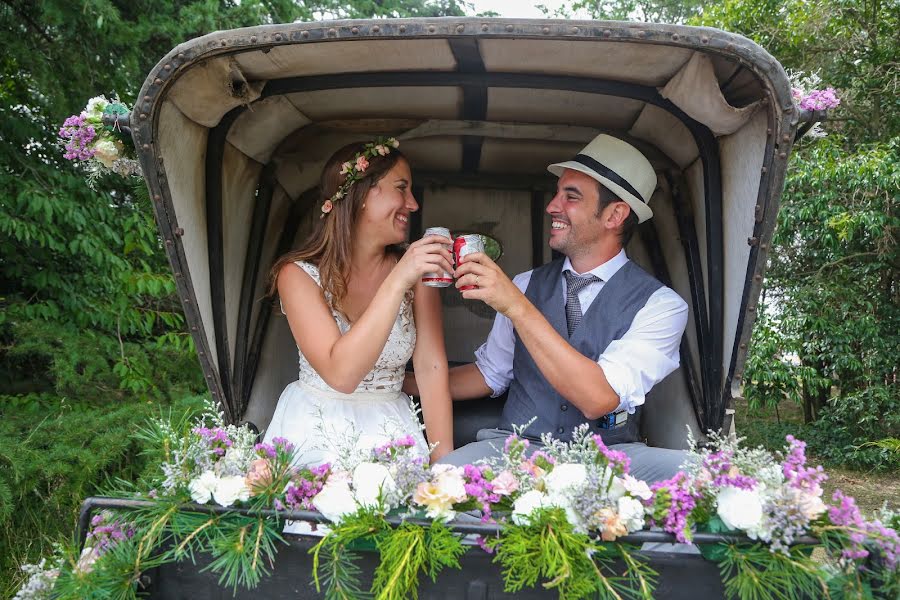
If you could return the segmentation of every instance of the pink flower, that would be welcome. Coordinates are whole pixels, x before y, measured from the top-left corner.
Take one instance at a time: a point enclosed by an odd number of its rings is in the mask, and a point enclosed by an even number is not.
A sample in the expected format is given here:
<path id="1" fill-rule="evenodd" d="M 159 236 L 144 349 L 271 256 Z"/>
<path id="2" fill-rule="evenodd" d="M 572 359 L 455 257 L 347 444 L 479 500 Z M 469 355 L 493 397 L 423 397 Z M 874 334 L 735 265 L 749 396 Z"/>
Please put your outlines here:
<path id="1" fill-rule="evenodd" d="M 252 496 L 260 492 L 272 482 L 272 475 L 268 460 L 261 458 L 251 462 L 249 471 L 245 479 L 246 485 L 250 490 Z"/>
<path id="2" fill-rule="evenodd" d="M 505 470 L 491 481 L 494 493 L 503 496 L 508 496 L 519 489 L 519 483 L 513 474 L 509 470 Z"/>
<path id="3" fill-rule="evenodd" d="M 323 214 L 327 214 L 331 212 L 333 208 L 333 204 L 331 200 L 326 200 L 323 204 L 322 209 L 321 209 Z"/>
<path id="4" fill-rule="evenodd" d="M 359 156 L 356 160 L 356 170 L 360 172 L 364 172 L 368 168 L 369 164 L 368 160 L 363 156 Z"/>
<path id="5" fill-rule="evenodd" d="M 352 163 L 349 161 L 343 163 L 339 174 L 342 175 L 349 173 L 352 167 Z"/>

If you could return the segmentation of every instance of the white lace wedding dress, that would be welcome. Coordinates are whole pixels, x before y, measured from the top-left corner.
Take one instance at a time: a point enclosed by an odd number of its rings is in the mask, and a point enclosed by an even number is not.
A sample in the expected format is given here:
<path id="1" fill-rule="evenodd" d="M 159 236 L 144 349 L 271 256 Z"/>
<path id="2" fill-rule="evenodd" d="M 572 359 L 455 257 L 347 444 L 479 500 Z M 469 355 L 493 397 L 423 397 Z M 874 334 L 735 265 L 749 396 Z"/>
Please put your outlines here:
<path id="1" fill-rule="evenodd" d="M 330 387 L 313 368 L 299 349 L 299 380 L 289 384 L 280 397 L 271 422 L 265 434 L 265 442 L 277 437 L 287 438 L 299 449 L 296 464 L 303 465 L 335 464 L 348 456 L 362 458 L 372 448 L 402 436 L 412 435 L 422 456 L 428 456 L 428 448 L 418 419 L 410 407 L 410 398 L 401 391 L 406 365 L 412 355 L 416 340 L 416 333 L 412 307 L 413 293 L 410 289 L 406 294 L 386 343 L 374 367 L 351 394 L 341 393 Z M 322 286 L 317 266 L 299 260 L 296 264 Z M 346 334 L 352 326 L 338 312 L 332 309 L 333 316 L 342 334 Z M 326 291 L 326 301 L 332 300 Z"/>

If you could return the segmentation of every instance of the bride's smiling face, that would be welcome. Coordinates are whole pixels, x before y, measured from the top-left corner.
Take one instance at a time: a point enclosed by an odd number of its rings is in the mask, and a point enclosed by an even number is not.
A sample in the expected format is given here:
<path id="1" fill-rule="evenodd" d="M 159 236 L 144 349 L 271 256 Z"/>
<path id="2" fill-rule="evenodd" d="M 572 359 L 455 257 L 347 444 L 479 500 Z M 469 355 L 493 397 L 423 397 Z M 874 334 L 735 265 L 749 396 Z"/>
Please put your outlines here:
<path id="1" fill-rule="evenodd" d="M 368 192 L 360 214 L 359 231 L 369 239 L 376 240 L 385 245 L 401 243 L 407 240 L 411 213 L 417 211 L 419 206 L 412 193 L 412 179 L 409 163 L 401 157 L 397 162 Z"/>

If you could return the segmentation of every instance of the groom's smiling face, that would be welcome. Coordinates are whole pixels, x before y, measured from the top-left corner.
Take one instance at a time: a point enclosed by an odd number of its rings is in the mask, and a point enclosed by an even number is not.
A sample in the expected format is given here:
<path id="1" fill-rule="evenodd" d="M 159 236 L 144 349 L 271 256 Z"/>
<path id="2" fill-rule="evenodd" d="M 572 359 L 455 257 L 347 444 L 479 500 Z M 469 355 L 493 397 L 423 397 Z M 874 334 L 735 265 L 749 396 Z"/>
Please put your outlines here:
<path id="1" fill-rule="evenodd" d="M 550 247 L 570 257 L 589 250 L 599 241 L 604 229 L 598 214 L 599 198 L 599 189 L 597 181 L 586 175 L 577 171 L 566 169 L 558 180 L 556 193 L 545 211 L 551 216 Z"/>

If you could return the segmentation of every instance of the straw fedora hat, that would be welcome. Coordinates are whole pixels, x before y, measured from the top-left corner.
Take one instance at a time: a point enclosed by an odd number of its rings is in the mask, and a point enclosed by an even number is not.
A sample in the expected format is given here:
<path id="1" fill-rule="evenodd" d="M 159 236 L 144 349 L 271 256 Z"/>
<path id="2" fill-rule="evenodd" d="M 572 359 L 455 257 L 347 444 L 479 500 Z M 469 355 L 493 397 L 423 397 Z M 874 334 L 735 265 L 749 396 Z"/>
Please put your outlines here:
<path id="1" fill-rule="evenodd" d="M 604 134 L 599 134 L 571 160 L 549 165 L 548 170 L 559 178 L 565 169 L 569 169 L 581 172 L 595 179 L 617 195 L 620 199 L 628 204 L 638 217 L 639 222 L 643 222 L 652 217 L 653 213 L 648 204 L 657 184 L 657 176 L 652 166 L 645 156 L 630 144 L 617 138 Z"/>

